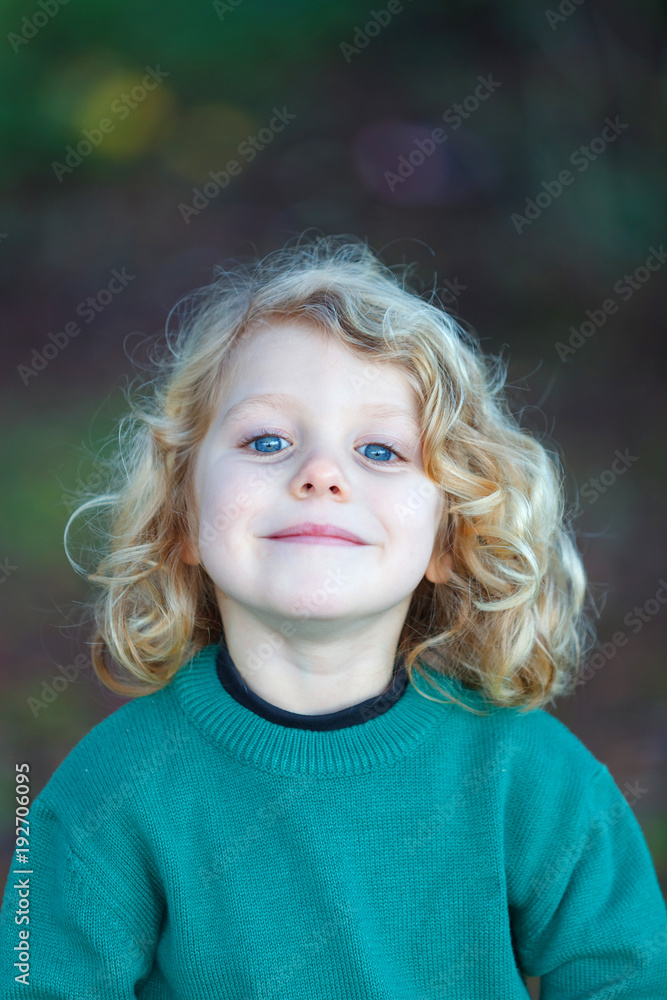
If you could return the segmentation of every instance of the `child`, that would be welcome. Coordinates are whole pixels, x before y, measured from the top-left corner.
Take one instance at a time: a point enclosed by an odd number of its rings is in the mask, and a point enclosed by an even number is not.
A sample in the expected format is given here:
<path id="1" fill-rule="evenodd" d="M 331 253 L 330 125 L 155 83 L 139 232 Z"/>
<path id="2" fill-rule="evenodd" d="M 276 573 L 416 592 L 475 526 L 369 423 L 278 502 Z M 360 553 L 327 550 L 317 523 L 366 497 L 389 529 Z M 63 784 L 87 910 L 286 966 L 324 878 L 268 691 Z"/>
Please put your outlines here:
<path id="1" fill-rule="evenodd" d="M 93 666 L 108 688 L 133 697 L 75 745 L 30 807 L 23 845 L 14 855 L 2 907 L 3 998 L 181 1000 L 335 997 L 339 1000 L 513 1000 L 529 996 L 524 977 L 541 977 L 542 1000 L 667 997 L 667 911 L 641 828 L 607 768 L 544 706 L 573 689 L 591 631 L 582 613 L 587 582 L 566 525 L 558 460 L 516 422 L 503 393 L 504 372 L 439 306 L 415 293 L 355 238 L 322 238 L 288 245 L 255 265 L 223 270 L 182 323 L 156 370 L 154 400 L 133 404 L 135 421 L 121 424 L 121 447 L 110 491 L 81 505 L 110 505 L 107 550 L 95 573 Z"/>

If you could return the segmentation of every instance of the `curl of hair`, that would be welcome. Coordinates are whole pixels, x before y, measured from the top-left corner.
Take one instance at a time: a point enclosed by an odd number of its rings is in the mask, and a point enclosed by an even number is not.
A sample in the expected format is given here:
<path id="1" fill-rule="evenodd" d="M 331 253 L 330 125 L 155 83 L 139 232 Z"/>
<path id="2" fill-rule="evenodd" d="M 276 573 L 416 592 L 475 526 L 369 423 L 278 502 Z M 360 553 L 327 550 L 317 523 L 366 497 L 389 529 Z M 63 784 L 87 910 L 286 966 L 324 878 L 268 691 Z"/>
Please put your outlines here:
<path id="1" fill-rule="evenodd" d="M 72 567 L 100 588 L 90 602 L 95 620 L 91 657 L 97 677 L 112 691 L 135 698 L 167 685 L 182 665 L 205 645 L 221 640 L 223 629 L 212 580 L 201 565 L 189 565 L 180 558 L 184 541 L 197 553 L 199 532 L 212 526 L 200 526 L 193 484 L 194 460 L 234 369 L 233 348 L 262 323 L 304 319 L 333 336 L 371 364 L 389 362 L 400 367 L 420 400 L 424 471 L 447 502 L 436 541 L 440 553 L 451 552 L 453 570 L 446 583 L 433 584 L 424 577 L 413 594 L 398 646 L 411 681 L 415 670 L 433 685 L 419 663 L 420 657 L 436 674 L 455 677 L 496 705 L 528 711 L 574 689 L 581 660 L 594 640 L 592 627 L 582 608 L 588 584 L 566 514 L 559 457 L 515 420 L 504 388 L 506 369 L 500 358 L 482 353 L 476 335 L 462 328 L 443 308 L 434 291 L 428 300 L 407 283 L 411 265 L 388 266 L 356 236 L 322 236 L 309 240 L 304 235 L 261 259 L 234 259 L 231 267 L 216 266 L 213 283 L 186 295 L 172 310 L 166 324 L 166 351 L 155 359 L 146 397 L 128 400 L 131 411 L 118 426 L 119 444 L 106 491 L 89 497 L 72 513 L 65 530 L 65 550 Z M 103 555 L 94 572 L 87 574 L 71 557 L 66 543 L 69 524 L 89 507 L 109 508 Z M 105 652 L 136 681 L 114 674 L 104 661 Z M 176 333 L 169 330 L 171 315 L 181 307 Z"/>

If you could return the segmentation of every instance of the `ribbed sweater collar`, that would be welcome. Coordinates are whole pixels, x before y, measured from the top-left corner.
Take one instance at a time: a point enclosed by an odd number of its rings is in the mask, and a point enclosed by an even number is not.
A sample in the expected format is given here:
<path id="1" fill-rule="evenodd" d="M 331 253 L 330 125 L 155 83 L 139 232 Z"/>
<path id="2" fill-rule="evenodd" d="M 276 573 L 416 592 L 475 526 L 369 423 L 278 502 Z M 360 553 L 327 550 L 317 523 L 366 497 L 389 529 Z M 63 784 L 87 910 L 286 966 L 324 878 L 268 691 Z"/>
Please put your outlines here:
<path id="1" fill-rule="evenodd" d="M 415 672 L 413 678 L 436 702 L 428 700 L 410 682 L 402 696 L 386 711 L 362 724 L 326 731 L 311 730 L 284 726 L 263 718 L 234 699 L 220 683 L 215 666 L 221 645 L 217 643 L 205 647 L 179 669 L 169 687 L 182 710 L 208 741 L 245 764 L 273 773 L 340 776 L 364 773 L 374 768 L 390 765 L 415 750 L 452 707 Z M 436 675 L 437 684 L 461 700 L 466 690 L 453 678 Z"/>

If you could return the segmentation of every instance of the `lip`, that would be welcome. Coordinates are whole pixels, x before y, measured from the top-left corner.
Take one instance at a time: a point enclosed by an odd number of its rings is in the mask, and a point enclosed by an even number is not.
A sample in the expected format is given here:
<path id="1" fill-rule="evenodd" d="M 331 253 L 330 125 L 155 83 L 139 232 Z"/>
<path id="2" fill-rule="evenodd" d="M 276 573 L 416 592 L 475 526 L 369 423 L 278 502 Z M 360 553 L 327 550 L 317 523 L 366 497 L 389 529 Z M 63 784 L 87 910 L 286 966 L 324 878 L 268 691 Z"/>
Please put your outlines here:
<path id="1" fill-rule="evenodd" d="M 308 541 L 312 544 L 320 542 L 326 544 L 332 544 L 344 542 L 360 545 L 367 544 L 358 536 L 340 527 L 329 524 L 318 524 L 311 522 L 307 522 L 294 525 L 265 537 L 273 539 L 281 539 L 295 541 Z"/>

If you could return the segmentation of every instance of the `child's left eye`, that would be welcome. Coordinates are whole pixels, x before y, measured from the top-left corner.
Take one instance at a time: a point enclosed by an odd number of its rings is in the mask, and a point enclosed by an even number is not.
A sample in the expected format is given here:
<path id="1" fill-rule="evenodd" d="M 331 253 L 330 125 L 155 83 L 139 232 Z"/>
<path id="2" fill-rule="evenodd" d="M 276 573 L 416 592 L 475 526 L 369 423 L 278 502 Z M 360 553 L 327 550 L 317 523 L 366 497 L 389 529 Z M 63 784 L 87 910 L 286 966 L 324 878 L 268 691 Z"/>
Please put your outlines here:
<path id="1" fill-rule="evenodd" d="M 393 452 L 399 460 L 403 461 L 402 457 L 391 446 L 376 442 L 361 446 L 363 448 L 369 448 L 377 450 Z M 375 459 L 367 455 L 365 457 L 370 461 L 374 462 L 377 464 L 389 464 L 387 461 Z"/>
<path id="2" fill-rule="evenodd" d="M 288 440 L 281 435 L 268 430 L 264 430 L 256 434 L 243 440 L 239 443 L 239 447 L 245 448 L 252 451 L 256 454 L 274 454 L 286 449 L 274 448 L 269 451 L 258 451 L 250 446 L 256 442 L 266 438 L 273 438 L 275 441 Z M 396 456 L 399 461 L 404 461 L 403 456 L 391 445 L 387 443 L 377 442 L 372 442 L 359 447 L 373 449 L 376 455 L 378 451 L 391 452 Z M 387 459 L 379 459 L 368 455 L 363 455 L 367 460 L 378 465 L 396 464 Z"/>

